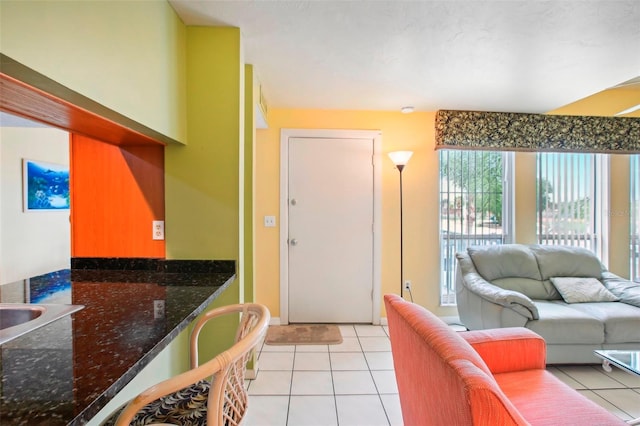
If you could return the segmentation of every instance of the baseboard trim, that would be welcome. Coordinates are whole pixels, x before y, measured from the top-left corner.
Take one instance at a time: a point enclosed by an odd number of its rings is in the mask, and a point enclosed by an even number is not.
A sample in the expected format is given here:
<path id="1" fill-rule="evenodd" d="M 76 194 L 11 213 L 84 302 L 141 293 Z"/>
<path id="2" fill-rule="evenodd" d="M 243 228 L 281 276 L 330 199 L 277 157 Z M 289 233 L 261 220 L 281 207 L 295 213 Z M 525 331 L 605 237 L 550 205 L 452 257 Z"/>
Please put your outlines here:
<path id="1" fill-rule="evenodd" d="M 269 325 L 272 325 L 277 326 L 281 325 L 281 322 L 279 317 L 272 317 L 270 320 Z"/>
<path id="2" fill-rule="evenodd" d="M 272 317 L 270 320 L 269 325 L 272 326 L 277 326 L 282 325 L 281 321 L 279 317 Z M 380 321 L 379 325 L 384 326 L 388 326 L 388 322 L 386 317 L 382 317 L 381 319 L 380 317 Z"/>
<path id="3" fill-rule="evenodd" d="M 245 380 L 252 380 L 256 379 L 257 375 L 257 370 L 255 369 L 246 369 L 245 374 Z"/>

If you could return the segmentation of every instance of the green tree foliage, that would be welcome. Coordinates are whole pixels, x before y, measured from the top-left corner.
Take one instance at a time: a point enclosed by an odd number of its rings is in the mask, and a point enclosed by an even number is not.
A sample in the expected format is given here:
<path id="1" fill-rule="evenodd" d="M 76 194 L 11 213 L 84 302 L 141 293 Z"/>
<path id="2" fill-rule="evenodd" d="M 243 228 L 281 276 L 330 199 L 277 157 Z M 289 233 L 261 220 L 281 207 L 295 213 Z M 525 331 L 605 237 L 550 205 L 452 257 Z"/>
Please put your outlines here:
<path id="1" fill-rule="evenodd" d="M 538 179 L 537 184 L 537 192 L 538 210 L 543 211 L 547 209 L 550 205 L 551 201 L 551 197 L 554 192 L 552 184 L 546 179 Z"/>
<path id="2" fill-rule="evenodd" d="M 503 166 L 502 153 L 490 151 L 472 151 L 453 150 L 441 152 L 441 177 L 447 179 L 468 194 L 466 201 L 474 211 L 476 215 L 480 214 L 484 217 L 492 217 L 498 224 L 502 223 Z"/>

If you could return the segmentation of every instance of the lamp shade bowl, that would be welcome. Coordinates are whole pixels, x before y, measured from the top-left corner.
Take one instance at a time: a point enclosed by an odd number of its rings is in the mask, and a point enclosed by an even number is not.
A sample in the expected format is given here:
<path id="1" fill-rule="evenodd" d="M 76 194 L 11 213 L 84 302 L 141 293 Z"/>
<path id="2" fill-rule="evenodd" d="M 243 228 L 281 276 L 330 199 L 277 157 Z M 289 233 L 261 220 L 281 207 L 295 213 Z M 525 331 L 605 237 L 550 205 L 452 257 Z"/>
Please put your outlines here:
<path id="1" fill-rule="evenodd" d="M 392 151 L 394 152 L 389 152 L 388 155 L 392 161 L 396 166 L 404 166 L 407 164 L 413 153 L 412 151 Z"/>

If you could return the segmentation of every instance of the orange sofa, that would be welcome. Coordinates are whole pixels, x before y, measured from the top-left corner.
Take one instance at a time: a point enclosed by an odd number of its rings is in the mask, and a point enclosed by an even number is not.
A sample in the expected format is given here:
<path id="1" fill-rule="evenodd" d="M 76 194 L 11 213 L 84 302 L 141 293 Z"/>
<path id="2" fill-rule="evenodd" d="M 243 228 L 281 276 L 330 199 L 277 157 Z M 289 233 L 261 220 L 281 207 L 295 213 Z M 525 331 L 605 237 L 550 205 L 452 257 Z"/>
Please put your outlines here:
<path id="1" fill-rule="evenodd" d="M 474 425 L 483 426 L 506 425 L 622 425 L 626 423 L 566 385 L 546 370 L 545 359 L 546 353 L 545 342 L 539 335 L 525 328 L 505 328 L 457 333 L 433 314 L 421 306 L 408 302 L 396 295 L 384 295 L 394 364 L 403 418 L 405 426 Z"/>

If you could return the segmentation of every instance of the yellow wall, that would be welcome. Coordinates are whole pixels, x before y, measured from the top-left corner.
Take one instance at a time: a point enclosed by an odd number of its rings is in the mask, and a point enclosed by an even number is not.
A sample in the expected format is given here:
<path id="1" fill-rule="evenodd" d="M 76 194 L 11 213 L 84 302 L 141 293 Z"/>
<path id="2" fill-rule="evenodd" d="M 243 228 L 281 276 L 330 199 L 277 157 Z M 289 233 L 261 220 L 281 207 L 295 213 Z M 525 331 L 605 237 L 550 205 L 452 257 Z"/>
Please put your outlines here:
<path id="1" fill-rule="evenodd" d="M 630 278 L 630 216 L 631 212 L 630 191 L 630 157 L 626 155 L 611 155 L 610 172 L 611 189 L 610 196 L 610 207 L 608 212 L 604 212 L 604 219 L 609 221 L 610 226 L 609 230 L 610 234 L 609 257 L 607 264 L 609 270 L 623 277 Z"/>
<path id="2" fill-rule="evenodd" d="M 27 1 L 1 0 L 0 5 L 0 52 L 95 101 L 180 142 L 186 142 L 186 102 L 184 58 L 185 46 L 185 27 L 166 1 L 101 1 L 87 0 L 65 1 Z"/>
<path id="3" fill-rule="evenodd" d="M 517 152 L 515 155 L 515 206 L 514 241 L 523 244 L 533 244 L 537 243 L 536 190 L 536 154 L 531 152 Z"/>
<path id="4" fill-rule="evenodd" d="M 399 182 L 398 173 L 385 153 L 396 150 L 413 150 L 414 154 L 403 173 L 405 279 L 411 279 L 415 301 L 440 316 L 456 315 L 456 308 L 439 307 L 439 283 L 440 257 L 438 239 L 438 155 L 434 148 L 434 112 L 421 112 L 405 115 L 398 112 L 273 109 L 269 110 L 269 129 L 257 131 L 255 173 L 255 271 L 256 301 L 267 304 L 274 318 L 280 316 L 279 287 L 279 228 L 265 228 L 261 222 L 264 215 L 279 214 L 280 142 L 280 129 L 288 128 L 381 130 L 383 143 L 382 200 L 382 293 L 398 293 L 399 267 Z M 515 242 L 528 244 L 536 242 L 536 200 L 535 195 L 536 153 L 516 153 L 515 202 Z M 613 218 L 611 228 L 610 258 L 606 260 L 613 272 L 627 277 L 629 273 L 628 216 Z M 628 179 L 628 158 L 624 156 L 612 156 L 612 185 L 611 210 L 629 212 Z"/>
<path id="5" fill-rule="evenodd" d="M 622 111 L 635 106 L 640 102 L 640 84 L 610 88 L 556 109 L 549 114 L 572 115 L 611 116 L 615 115 Z M 624 115 L 622 117 L 640 117 L 640 109 Z"/>
<path id="6" fill-rule="evenodd" d="M 440 308 L 438 282 L 439 260 L 438 237 L 438 195 L 438 156 L 434 149 L 434 113 L 419 112 L 407 115 L 398 112 L 361 111 L 296 110 L 270 108 L 269 114 L 269 129 L 257 131 L 255 175 L 255 236 L 256 242 L 255 263 L 256 300 L 269 306 L 273 317 L 279 317 L 279 229 L 262 227 L 261 220 L 265 215 L 279 215 L 279 179 L 280 129 L 288 128 L 371 130 L 381 130 L 383 147 L 382 179 L 382 294 L 398 292 L 400 272 L 399 253 L 399 174 L 385 153 L 396 150 L 411 150 L 415 153 L 403 172 L 403 178 L 405 279 L 412 280 L 414 300 L 440 315 L 455 315 L 455 308 Z"/>

